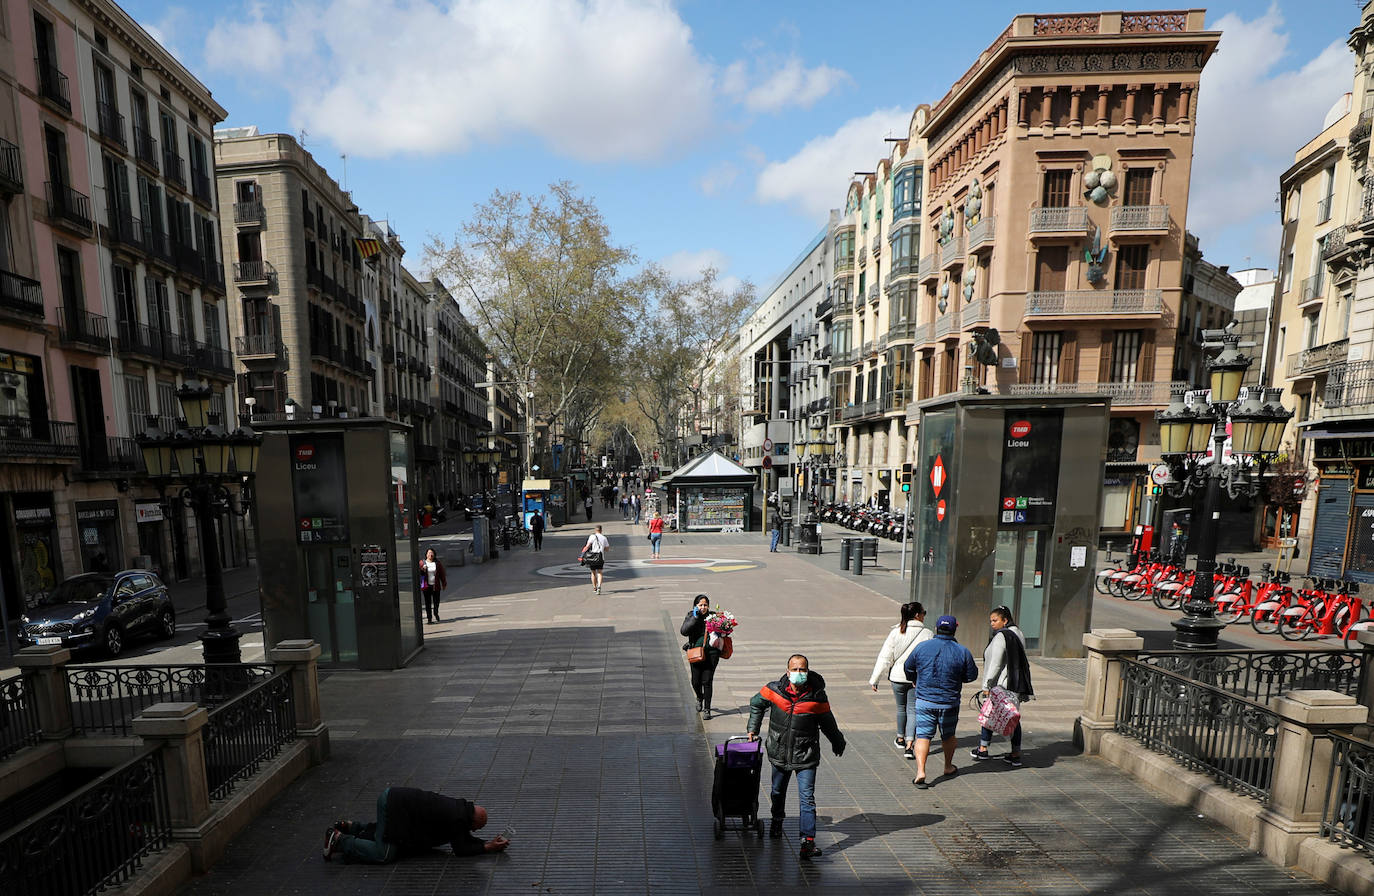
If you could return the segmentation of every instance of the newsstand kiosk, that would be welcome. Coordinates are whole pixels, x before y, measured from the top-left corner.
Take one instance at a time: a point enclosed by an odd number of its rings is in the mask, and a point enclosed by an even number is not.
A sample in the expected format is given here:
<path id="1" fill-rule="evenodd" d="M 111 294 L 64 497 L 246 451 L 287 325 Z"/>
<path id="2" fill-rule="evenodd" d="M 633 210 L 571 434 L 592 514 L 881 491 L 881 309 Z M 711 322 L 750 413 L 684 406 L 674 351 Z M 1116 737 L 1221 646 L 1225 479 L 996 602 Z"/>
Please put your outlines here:
<path id="1" fill-rule="evenodd" d="M 923 603 L 931 617 L 949 613 L 959 618 L 969 647 L 979 647 L 991 607 L 1006 605 L 1027 639 L 1029 652 L 1047 656 L 1082 656 L 1082 635 L 1090 629 L 1097 538 L 1100 524 L 1110 399 L 1106 396 L 1003 396 L 957 395 L 928 400 L 919 406 L 919 440 L 913 509 L 915 552 L 912 599 Z"/>

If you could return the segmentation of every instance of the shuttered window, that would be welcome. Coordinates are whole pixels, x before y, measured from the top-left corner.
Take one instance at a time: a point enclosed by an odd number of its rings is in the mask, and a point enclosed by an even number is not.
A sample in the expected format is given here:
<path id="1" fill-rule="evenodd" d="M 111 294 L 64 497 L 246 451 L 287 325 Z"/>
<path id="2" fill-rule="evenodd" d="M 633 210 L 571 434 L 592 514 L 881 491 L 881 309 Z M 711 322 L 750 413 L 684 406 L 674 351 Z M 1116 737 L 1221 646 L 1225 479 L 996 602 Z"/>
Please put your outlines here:
<path id="1" fill-rule="evenodd" d="M 1036 332 L 1033 336 L 1031 361 L 1032 365 L 1031 382 L 1038 385 L 1050 385 L 1058 382 L 1062 339 L 1061 332 Z"/>
<path id="2" fill-rule="evenodd" d="M 1041 206 L 1048 208 L 1061 208 L 1069 206 L 1072 171 L 1068 170 L 1051 170 L 1044 173 Z"/>

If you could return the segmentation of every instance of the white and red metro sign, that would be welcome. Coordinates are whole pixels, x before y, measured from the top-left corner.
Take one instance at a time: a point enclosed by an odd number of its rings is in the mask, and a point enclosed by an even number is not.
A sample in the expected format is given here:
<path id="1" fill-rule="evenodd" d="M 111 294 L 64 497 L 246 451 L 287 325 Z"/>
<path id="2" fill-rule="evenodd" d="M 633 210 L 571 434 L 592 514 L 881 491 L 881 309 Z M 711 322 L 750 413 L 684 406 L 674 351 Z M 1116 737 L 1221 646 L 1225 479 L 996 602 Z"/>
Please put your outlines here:
<path id="1" fill-rule="evenodd" d="M 1031 430 L 1031 425 L 1029 421 L 1023 420 L 1011 423 L 1009 430 L 1009 434 L 1012 438 L 1021 439 L 1029 435 Z"/>

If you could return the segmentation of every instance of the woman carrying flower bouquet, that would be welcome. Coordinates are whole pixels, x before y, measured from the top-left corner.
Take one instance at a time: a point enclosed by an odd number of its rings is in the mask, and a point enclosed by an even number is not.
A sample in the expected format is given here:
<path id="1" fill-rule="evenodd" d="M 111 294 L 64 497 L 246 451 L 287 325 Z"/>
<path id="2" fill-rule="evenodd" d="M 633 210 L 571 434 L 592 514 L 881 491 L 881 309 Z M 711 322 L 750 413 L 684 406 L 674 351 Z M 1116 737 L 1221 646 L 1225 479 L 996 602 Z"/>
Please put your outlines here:
<path id="1" fill-rule="evenodd" d="M 699 593 L 694 599 L 693 606 L 685 618 L 679 631 L 687 640 L 682 647 L 688 654 L 692 688 L 696 697 L 696 710 L 702 713 L 705 720 L 711 720 L 712 684 L 715 670 L 722 654 L 721 648 L 711 646 L 712 639 L 708 637 L 708 621 L 718 618 L 710 609 L 710 597 Z M 699 649 L 700 659 L 692 663 L 693 649 Z"/>

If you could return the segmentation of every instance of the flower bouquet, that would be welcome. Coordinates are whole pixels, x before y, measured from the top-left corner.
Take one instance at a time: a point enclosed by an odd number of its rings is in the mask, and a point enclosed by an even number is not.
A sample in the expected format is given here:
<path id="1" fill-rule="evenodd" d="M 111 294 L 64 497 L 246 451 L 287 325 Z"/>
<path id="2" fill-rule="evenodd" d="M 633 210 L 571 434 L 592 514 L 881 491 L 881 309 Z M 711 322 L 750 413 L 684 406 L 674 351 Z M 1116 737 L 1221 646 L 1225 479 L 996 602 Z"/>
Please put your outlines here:
<path id="1" fill-rule="evenodd" d="M 736 617 L 728 611 L 721 608 L 716 608 L 706 622 L 707 640 L 708 646 L 719 649 L 723 649 L 726 641 L 730 636 L 738 623 Z"/>

